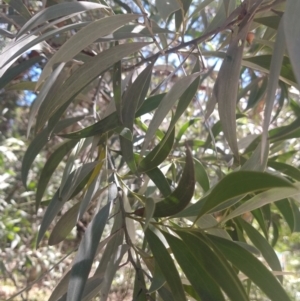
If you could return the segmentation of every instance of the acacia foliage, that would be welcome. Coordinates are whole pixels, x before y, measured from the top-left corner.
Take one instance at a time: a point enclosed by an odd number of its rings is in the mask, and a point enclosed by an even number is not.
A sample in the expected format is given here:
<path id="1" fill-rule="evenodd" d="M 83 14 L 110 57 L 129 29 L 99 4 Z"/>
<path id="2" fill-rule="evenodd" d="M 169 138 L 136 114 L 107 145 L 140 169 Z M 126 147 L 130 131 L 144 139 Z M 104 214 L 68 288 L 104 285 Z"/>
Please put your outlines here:
<path id="1" fill-rule="evenodd" d="M 300 26 L 300 3 L 292 0 L 199 1 L 177 0 L 151 2 L 147 1 L 44 1 L 41 7 L 26 6 L 22 1 L 7 1 L 7 29 L 3 32 L 11 40 L 1 52 L 1 87 L 38 91 L 31 108 L 27 134 L 33 137 L 23 159 L 22 180 L 25 187 L 32 164 L 43 148 L 57 144 L 45 165 L 38 181 L 36 195 L 36 210 L 40 206 L 51 177 L 61 162 L 66 162 L 60 185 L 47 206 L 37 237 L 37 247 L 50 227 L 54 225 L 48 241 L 51 246 L 63 242 L 89 207 L 97 202 L 97 208 L 78 247 L 72 266 L 55 288 L 49 300 L 89 300 L 99 293 L 101 300 L 106 300 L 113 280 L 121 263 L 131 264 L 135 271 L 133 300 L 186 300 L 192 297 L 197 300 L 251 300 L 251 282 L 271 300 L 290 300 L 282 286 L 283 272 L 274 248 L 279 235 L 279 214 L 288 224 L 291 231 L 299 231 L 300 215 L 298 205 L 300 190 L 300 175 L 294 150 L 299 144 L 299 103 L 293 97 L 300 78 L 298 57 Z M 42 66 L 40 77 L 35 83 L 24 80 L 17 83 L 13 80 L 29 68 L 37 68 L 37 62 Z M 18 57 L 33 47 L 38 50 L 32 58 L 20 63 Z M 71 204 L 70 210 L 58 218 L 62 208 Z M 111 234 L 105 238 L 101 236 L 112 223 Z M 92 268 L 95 260 L 101 260 L 97 268 Z M 282 121 L 287 111 L 290 118 Z M 264 257 L 264 264 L 258 257 Z"/>

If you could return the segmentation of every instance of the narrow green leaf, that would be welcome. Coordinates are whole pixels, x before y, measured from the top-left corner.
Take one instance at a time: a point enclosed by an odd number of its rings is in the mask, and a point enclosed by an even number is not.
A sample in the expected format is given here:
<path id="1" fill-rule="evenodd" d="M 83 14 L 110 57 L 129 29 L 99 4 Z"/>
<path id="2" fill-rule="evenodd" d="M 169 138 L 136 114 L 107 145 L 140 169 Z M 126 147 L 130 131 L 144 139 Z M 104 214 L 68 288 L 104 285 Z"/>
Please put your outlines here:
<path id="1" fill-rule="evenodd" d="M 246 250 L 233 242 L 219 237 L 207 235 L 213 243 L 224 255 L 230 262 L 240 270 L 254 282 L 272 301 L 290 301 L 290 299 L 278 281 L 274 276 L 259 260 Z"/>
<path id="2" fill-rule="evenodd" d="M 278 85 L 279 74 L 280 74 L 282 63 L 285 50 L 285 39 L 284 34 L 283 21 L 281 21 L 278 30 L 272 58 L 270 67 L 270 71 L 267 89 L 265 102 L 265 106 L 263 126 L 263 130 L 261 144 L 262 151 L 261 158 L 263 157 L 264 151 L 266 147 L 268 135 L 268 129 L 271 121 L 271 117 L 273 110 L 276 92 Z"/>
<path id="3" fill-rule="evenodd" d="M 150 288 L 148 289 L 149 293 L 155 292 L 156 291 L 160 289 L 166 282 L 165 277 L 164 277 L 162 272 L 156 260 L 155 261 L 154 272 L 153 277 Z"/>
<path id="4" fill-rule="evenodd" d="M 231 300 L 234 301 L 238 300 L 249 301 L 249 300 L 242 285 L 235 272 L 226 260 L 215 253 L 206 242 L 199 238 L 196 233 L 194 234 L 188 232 L 180 231 L 176 231 L 188 248 L 193 255 L 197 260 L 217 283 Z"/>
<path id="5" fill-rule="evenodd" d="M 130 54 L 149 44 L 150 43 L 138 42 L 136 43 L 124 44 L 105 50 L 99 55 L 94 57 L 88 62 L 76 69 L 76 70 L 64 83 L 52 98 L 49 98 L 47 102 L 45 100 L 42 104 L 39 111 L 36 124 L 37 132 L 41 129 L 47 121 L 57 110 L 74 97 L 87 85 L 103 72 L 116 62 L 125 56 Z"/>
<path id="6" fill-rule="evenodd" d="M 140 263 L 140 261 L 137 257 L 136 265 L 137 267 L 135 275 L 134 287 L 132 297 L 133 295 L 133 300 L 138 301 L 147 301 L 148 299 L 146 295 L 146 292 L 148 293 L 148 291 L 146 291 L 146 284 L 145 282 L 144 273 Z"/>
<path id="7" fill-rule="evenodd" d="M 291 183 L 282 178 L 266 173 L 251 171 L 239 171 L 228 174 L 213 188 L 200 212 L 200 215 L 205 214 L 219 205 L 233 198 L 241 196 L 248 193 L 262 190 L 266 190 L 271 188 L 280 187 L 292 188 L 293 186 Z M 296 190 L 295 188 L 292 189 Z"/>
<path id="8" fill-rule="evenodd" d="M 80 187 L 81 182 L 83 182 L 84 178 L 89 175 L 89 174 L 93 169 L 98 162 L 90 162 L 92 163 L 87 163 L 83 165 L 77 169 L 72 172 L 68 178 L 60 197 L 59 196 L 59 188 L 53 197 L 45 212 L 44 216 L 42 220 L 38 234 L 37 241 L 36 245 L 38 246 L 46 231 L 55 217 L 63 206 L 65 202 L 77 192 L 76 190 L 79 186 L 80 190 L 84 187 Z"/>
<path id="9" fill-rule="evenodd" d="M 112 204 L 108 203 L 96 214 L 92 221 L 89 225 L 79 246 L 78 252 L 76 255 L 71 272 L 69 284 L 67 294 L 67 301 L 80 301 L 82 296 L 85 285 L 90 272 L 100 239 L 102 235 L 105 226 L 109 215 L 111 205 Z"/>
<path id="10" fill-rule="evenodd" d="M 183 288 L 177 269 L 168 251 L 159 238 L 150 229 L 146 229 L 145 236 L 148 243 L 155 259 L 157 262 L 160 268 L 173 295 L 176 296 L 176 301 L 186 301 L 186 297 Z"/>
<path id="11" fill-rule="evenodd" d="M 189 75 L 182 78 L 175 83 L 170 90 L 164 97 L 160 103 L 153 117 L 146 134 L 143 146 L 141 153 L 143 154 L 148 146 L 156 131 L 160 125 L 167 114 L 175 104 L 177 100 L 178 100 L 194 81 L 199 75 L 199 73 L 196 73 Z"/>
<path id="12" fill-rule="evenodd" d="M 50 246 L 55 245 L 59 243 L 64 240 L 74 227 L 75 227 L 77 219 L 78 211 L 81 203 L 79 202 L 78 202 L 65 213 L 59 220 L 54 227 L 50 235 L 48 243 Z"/>
<path id="13" fill-rule="evenodd" d="M 91 136 L 100 135 L 116 128 L 119 126 L 123 126 L 119 122 L 116 112 L 114 112 L 93 125 L 85 128 L 79 131 L 67 134 L 62 135 L 60 136 L 72 139 L 86 138 Z M 159 104 L 165 95 L 165 93 L 150 97 L 144 101 L 140 108 L 136 113 L 136 117 L 139 117 L 155 109 Z"/>
<path id="14" fill-rule="evenodd" d="M 195 176 L 193 159 L 192 154 L 188 147 L 186 149 L 186 160 L 184 169 L 181 178 L 177 187 L 170 195 L 163 200 L 157 203 L 153 217 L 164 217 L 174 215 L 178 213 L 184 209 L 189 203 L 192 198 L 194 193 L 195 181 Z M 139 208 L 134 213 L 141 216 L 144 214 L 144 208 Z"/>
<path id="15" fill-rule="evenodd" d="M 249 238 L 255 247 L 259 250 L 266 261 L 273 271 L 282 271 L 280 262 L 273 248 L 263 236 L 251 225 L 247 222 L 240 218 L 239 221 L 246 233 Z M 283 279 L 282 276 L 278 276 L 278 279 L 282 282 Z"/>
<path id="16" fill-rule="evenodd" d="M 195 176 L 196 180 L 206 193 L 210 188 L 209 180 L 205 169 L 200 161 L 194 158 L 195 174 Z"/>
<path id="17" fill-rule="evenodd" d="M 67 153 L 77 144 L 77 140 L 69 140 L 71 141 L 67 141 L 59 146 L 51 155 L 47 160 L 41 173 L 40 176 L 37 186 L 36 199 L 36 210 L 38 209 L 44 193 L 51 177 L 54 172 L 59 164 Z"/>
<path id="18" fill-rule="evenodd" d="M 136 113 L 136 117 L 139 117 L 152 111 L 156 109 L 159 105 L 164 97 L 165 97 L 166 93 L 161 93 L 163 94 L 159 94 L 152 96 L 151 96 L 145 100 L 141 106 Z"/>
<path id="19" fill-rule="evenodd" d="M 169 183 L 159 168 L 155 168 L 146 172 L 146 173 L 156 186 L 160 191 L 164 197 L 166 197 L 170 195 L 172 191 L 171 190 Z"/>
<path id="20" fill-rule="evenodd" d="M 289 199 L 283 199 L 276 202 L 275 203 L 276 206 L 284 218 L 289 227 L 292 233 L 294 231 L 294 227 L 295 227 L 293 210 L 290 201 L 289 203 Z"/>
<path id="21" fill-rule="evenodd" d="M 30 112 L 28 120 L 27 133 L 27 137 L 29 136 L 30 130 L 32 126 L 35 116 L 38 111 L 41 104 L 44 100 L 47 94 L 49 93 L 50 89 L 58 78 L 59 75 L 65 65 L 65 63 L 61 63 L 61 64 L 57 66 L 40 90 L 30 109 Z"/>
<path id="22" fill-rule="evenodd" d="M 294 226 L 293 232 L 300 232 L 300 212 L 299 208 L 295 202 L 291 197 L 290 200 L 290 201 L 293 212 Z"/>
<path id="23" fill-rule="evenodd" d="M 273 56 L 269 54 L 265 54 L 263 55 L 257 55 L 252 57 L 246 58 L 243 59 L 242 65 L 249 68 L 268 74 L 270 74 L 270 68 L 272 57 Z M 281 70 L 280 74 L 279 79 L 288 84 L 294 86 L 298 87 L 297 83 L 292 67 L 290 60 L 288 57 L 284 56 Z"/>
<path id="24" fill-rule="evenodd" d="M 52 67 L 57 63 L 63 62 L 67 62 L 73 58 L 77 54 L 82 50 L 87 47 L 99 38 L 109 34 L 116 30 L 116 29 L 129 22 L 138 18 L 140 15 L 132 14 L 119 14 L 112 16 L 108 17 L 97 20 L 89 24 L 82 29 L 66 41 L 60 48 L 51 58 L 43 69 L 43 71 L 39 78 L 37 86 L 38 86 L 50 75 L 52 71 Z"/>
<path id="25" fill-rule="evenodd" d="M 132 85 L 130 85 L 126 91 L 124 97 L 122 101 L 122 112 L 120 112 L 121 116 L 121 120 L 124 126 L 129 128 L 133 132 L 133 127 L 136 111 L 140 104 L 142 104 L 145 98 L 148 91 L 151 79 L 153 65 L 154 61 L 146 67 L 139 75 Z M 134 158 L 133 146 L 133 142 L 120 137 L 120 143 L 123 157 L 132 172 L 136 172 L 137 168 Z"/>
<path id="26" fill-rule="evenodd" d="M 0 89 L 4 88 L 7 84 L 11 83 L 16 77 L 23 73 L 34 65 L 42 61 L 44 57 L 40 56 L 35 56 L 37 57 L 30 58 L 17 65 L 6 70 L 7 71 L 3 73 L 0 78 Z"/>
<path id="27" fill-rule="evenodd" d="M 184 124 L 179 130 L 177 135 L 176 138 L 177 144 L 181 139 L 181 138 L 190 126 L 194 125 L 197 122 L 199 122 L 200 118 L 195 118 L 190 120 L 185 123 Z"/>
<path id="28" fill-rule="evenodd" d="M 26 188 L 26 184 L 29 171 L 32 164 L 36 157 L 47 143 L 49 140 L 50 135 L 52 131 L 52 129 L 50 132 L 48 128 L 46 128 L 38 134 L 33 140 L 27 149 L 24 155 L 22 163 L 22 168 L 21 175 L 23 184 Z M 82 119 L 84 117 L 80 116 L 78 117 L 70 118 L 63 120 L 58 123 L 57 124 L 53 132 L 54 133 L 58 133 L 69 126 Z"/>
<path id="29" fill-rule="evenodd" d="M 181 8 L 177 0 L 170 0 L 166 2 L 164 1 L 156 0 L 156 7 L 161 17 L 166 20 L 169 16 L 172 13 L 180 9 Z"/>
<path id="30" fill-rule="evenodd" d="M 297 168 L 288 164 L 271 160 L 269 161 L 268 162 L 268 166 L 288 176 L 297 181 L 300 181 L 300 170 Z"/>
<path id="31" fill-rule="evenodd" d="M 122 122 L 122 102 L 121 104 L 122 98 L 122 77 L 121 79 L 122 71 L 122 66 L 121 61 L 119 61 L 114 64 L 113 73 L 113 89 L 114 101 L 117 115 L 120 121 L 121 124 Z M 118 45 L 117 42 L 116 45 Z"/>
<path id="32" fill-rule="evenodd" d="M 24 38 L 11 42 L 2 52 L 0 57 L 1 59 L 1 66 L 11 65 L 14 60 L 21 55 L 34 47 L 41 47 L 37 46 L 40 42 L 43 46 L 43 41 L 47 40 L 66 31 L 74 30 L 86 26 L 90 22 L 82 22 L 80 23 L 70 24 L 63 27 L 48 31 L 40 36 L 24 36 Z"/>
<path id="33" fill-rule="evenodd" d="M 181 240 L 163 231 L 163 233 L 167 241 L 170 246 L 177 261 L 180 266 L 193 287 L 202 300 L 212 301 L 219 300 L 225 300 L 219 286 L 198 260 L 198 257 L 195 257 L 190 251 L 188 246 Z"/>
<path id="34" fill-rule="evenodd" d="M 238 92 L 240 72 L 245 40 L 245 36 L 248 32 L 250 22 L 240 28 L 239 32 L 236 37 L 234 37 L 230 43 L 218 75 L 214 88 L 213 93 L 217 103 L 218 103 L 218 109 L 224 135 L 235 157 L 238 158 L 239 154 L 237 142 L 236 125 L 236 105 Z"/>
<path id="35" fill-rule="evenodd" d="M 76 13 L 81 12 L 92 9 L 109 8 L 101 4 L 88 2 L 86 1 L 79 2 L 66 2 L 60 3 L 56 5 L 51 6 L 42 10 L 31 18 L 21 29 L 18 33 L 17 37 L 19 38 L 24 34 L 32 29 L 37 27 L 42 24 L 44 24 L 48 21 L 62 16 L 69 15 Z"/>
<path id="36" fill-rule="evenodd" d="M 299 195 L 299 185 L 294 185 L 297 187 L 289 188 L 285 187 L 279 188 L 273 188 L 258 194 L 250 199 L 251 200 L 248 200 L 230 213 L 221 222 L 225 222 L 233 218 L 256 209 L 259 208 L 263 207 L 264 205 L 272 203 L 288 197 Z"/>
<path id="37" fill-rule="evenodd" d="M 164 137 L 156 147 L 144 158 L 143 158 L 139 164 L 138 168 L 138 172 L 147 172 L 155 168 L 165 161 L 165 160 L 171 151 L 173 146 L 175 135 L 175 130 L 173 127 L 173 129 L 168 137 L 164 135 Z"/>
<path id="38" fill-rule="evenodd" d="M 276 30 L 278 29 L 281 18 L 280 16 L 276 15 L 272 16 L 270 16 L 255 18 L 254 21 L 260 24 L 262 24 Z"/>
<path id="39" fill-rule="evenodd" d="M 25 20 L 29 20 L 31 17 L 31 15 L 27 8 L 22 1 L 23 0 L 4 0 L 4 2 L 6 2 L 8 4 L 19 13 L 20 13 L 21 16 L 24 17 Z"/>

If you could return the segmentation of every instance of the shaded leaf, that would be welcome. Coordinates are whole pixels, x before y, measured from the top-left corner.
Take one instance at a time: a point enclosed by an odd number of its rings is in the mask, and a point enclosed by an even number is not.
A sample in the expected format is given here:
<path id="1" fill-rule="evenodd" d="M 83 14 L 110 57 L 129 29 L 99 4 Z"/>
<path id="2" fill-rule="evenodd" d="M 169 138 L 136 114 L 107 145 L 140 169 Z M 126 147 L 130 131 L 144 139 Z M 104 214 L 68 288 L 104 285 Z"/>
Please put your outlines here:
<path id="1" fill-rule="evenodd" d="M 198 260 L 198 257 L 195 257 L 190 251 L 188 246 L 184 242 L 177 238 L 165 232 L 163 232 L 164 235 L 173 252 L 174 256 L 193 287 L 202 300 L 212 301 L 219 300 L 225 300 L 221 291 L 218 285 L 213 278 L 209 274 Z"/>
<path id="2" fill-rule="evenodd" d="M 258 259 L 249 252 L 235 243 L 231 241 L 218 237 L 209 235 L 209 238 L 213 243 L 224 255 L 230 262 L 240 270 L 247 276 L 273 301 L 291 301 L 287 294 L 274 276 Z"/>
<path id="3" fill-rule="evenodd" d="M 26 184 L 29 171 L 32 164 L 36 157 L 47 143 L 49 140 L 50 135 L 52 131 L 47 127 L 36 136 L 31 143 L 27 149 L 24 155 L 22 163 L 22 172 L 21 170 L 22 176 L 21 174 L 23 184 L 26 188 Z M 57 124 L 54 129 L 53 133 L 57 133 L 59 132 L 83 118 L 83 116 L 78 116 L 80 117 L 75 117 L 66 119 L 59 122 Z"/>
<path id="4" fill-rule="evenodd" d="M 209 246 L 206 242 L 202 240 L 197 236 L 191 233 L 182 231 L 175 231 L 182 239 L 190 251 L 197 260 L 205 269 L 217 283 L 232 301 L 241 300 L 247 301 L 249 300 L 241 283 L 236 274 L 236 273 L 224 258 L 215 253 Z"/>
<path id="5" fill-rule="evenodd" d="M 154 147 L 152 151 L 144 158 L 143 158 L 139 164 L 138 169 L 139 172 L 147 172 L 155 168 L 165 161 L 165 160 L 171 151 L 173 146 L 175 135 L 175 129 L 173 129 L 170 134 L 170 135 L 164 137 L 156 147 Z"/>
<path id="6" fill-rule="evenodd" d="M 41 173 L 40 176 L 37 186 L 36 197 L 36 210 L 38 209 L 44 193 L 51 177 L 54 172 L 59 164 L 67 153 L 77 144 L 77 140 L 69 140 L 71 141 L 67 141 L 58 147 L 51 155 L 47 160 Z"/>
<path id="7" fill-rule="evenodd" d="M 195 174 L 194 169 L 193 158 L 191 152 L 187 146 L 186 151 L 186 161 L 182 176 L 176 189 L 167 197 L 163 200 L 157 203 L 153 217 L 164 217 L 174 215 L 183 210 L 188 204 L 192 198 L 194 193 L 195 181 Z M 144 208 L 140 208 L 135 211 L 134 214 L 142 216 L 144 213 Z"/>
<path id="8" fill-rule="evenodd" d="M 76 13 L 81 12 L 92 9 L 106 8 L 108 7 L 101 4 L 88 2 L 86 1 L 79 2 L 66 2 L 60 3 L 56 5 L 51 6 L 42 10 L 38 13 L 33 16 L 21 29 L 18 33 L 17 37 L 21 36 L 32 29 L 37 27 L 42 24 L 46 22 L 55 18 L 58 18 L 62 16 L 69 15 Z"/>
<path id="9" fill-rule="evenodd" d="M 185 294 L 182 285 L 176 266 L 174 264 L 173 260 L 168 252 L 166 248 L 158 237 L 150 229 L 146 229 L 145 236 L 148 243 L 155 259 L 157 262 L 160 268 L 173 295 L 176 296 L 176 300 L 181 301 L 186 301 Z"/>
<path id="10" fill-rule="evenodd" d="M 97 249 L 98 245 L 108 218 L 110 210 L 111 205 L 112 204 L 108 203 L 97 213 L 89 225 L 79 246 L 78 252 L 76 255 L 71 272 L 69 284 L 67 294 L 67 301 L 80 301 L 83 294 L 83 292 Z"/>
<path id="11" fill-rule="evenodd" d="M 265 238 L 251 225 L 242 219 L 239 219 L 239 223 L 241 224 L 247 235 L 255 247 L 260 251 L 262 255 L 273 271 L 282 271 L 281 264 L 274 250 Z M 283 279 L 281 275 L 277 278 L 282 282 Z"/>

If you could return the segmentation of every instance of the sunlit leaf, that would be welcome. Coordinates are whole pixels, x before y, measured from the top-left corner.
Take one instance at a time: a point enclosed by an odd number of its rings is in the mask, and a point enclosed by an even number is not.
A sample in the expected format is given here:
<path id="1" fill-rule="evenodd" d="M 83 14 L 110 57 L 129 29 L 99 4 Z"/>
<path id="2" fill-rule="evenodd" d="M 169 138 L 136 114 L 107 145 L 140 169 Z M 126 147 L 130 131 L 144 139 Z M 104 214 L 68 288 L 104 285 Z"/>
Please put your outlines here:
<path id="1" fill-rule="evenodd" d="M 265 190 L 277 187 L 288 188 L 292 189 L 293 185 L 289 182 L 283 179 L 273 175 L 266 173 L 250 171 L 239 171 L 228 174 L 213 188 L 199 214 L 203 214 L 209 211 L 226 201 L 236 197 L 241 196 L 250 192 L 254 192 L 258 191 Z M 295 190 L 297 189 L 293 188 Z"/>

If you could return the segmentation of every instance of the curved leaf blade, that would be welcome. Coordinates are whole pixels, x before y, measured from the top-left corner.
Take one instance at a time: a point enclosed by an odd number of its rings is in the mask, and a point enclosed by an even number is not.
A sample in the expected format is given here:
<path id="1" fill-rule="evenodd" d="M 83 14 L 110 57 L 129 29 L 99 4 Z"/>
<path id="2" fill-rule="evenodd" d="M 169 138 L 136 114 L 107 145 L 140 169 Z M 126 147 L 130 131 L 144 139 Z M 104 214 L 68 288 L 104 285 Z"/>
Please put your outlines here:
<path id="1" fill-rule="evenodd" d="M 74 97 L 87 85 L 103 72 L 125 56 L 137 51 L 141 48 L 150 44 L 145 42 L 137 42 L 135 43 L 123 44 L 104 51 L 99 55 L 94 57 L 88 62 L 81 66 L 69 77 L 52 98 L 50 98 L 42 103 L 37 117 L 36 126 L 37 132 L 41 129 L 47 121 L 54 113 L 71 99 Z"/>
<path id="2" fill-rule="evenodd" d="M 219 205 L 233 198 L 238 197 L 251 192 L 255 192 L 261 190 L 265 190 L 276 187 L 289 188 L 293 188 L 293 184 L 284 179 L 273 175 L 272 174 L 253 171 L 238 171 L 229 174 L 226 176 L 213 188 L 200 212 L 200 216 L 201 215 L 205 214 Z"/>

